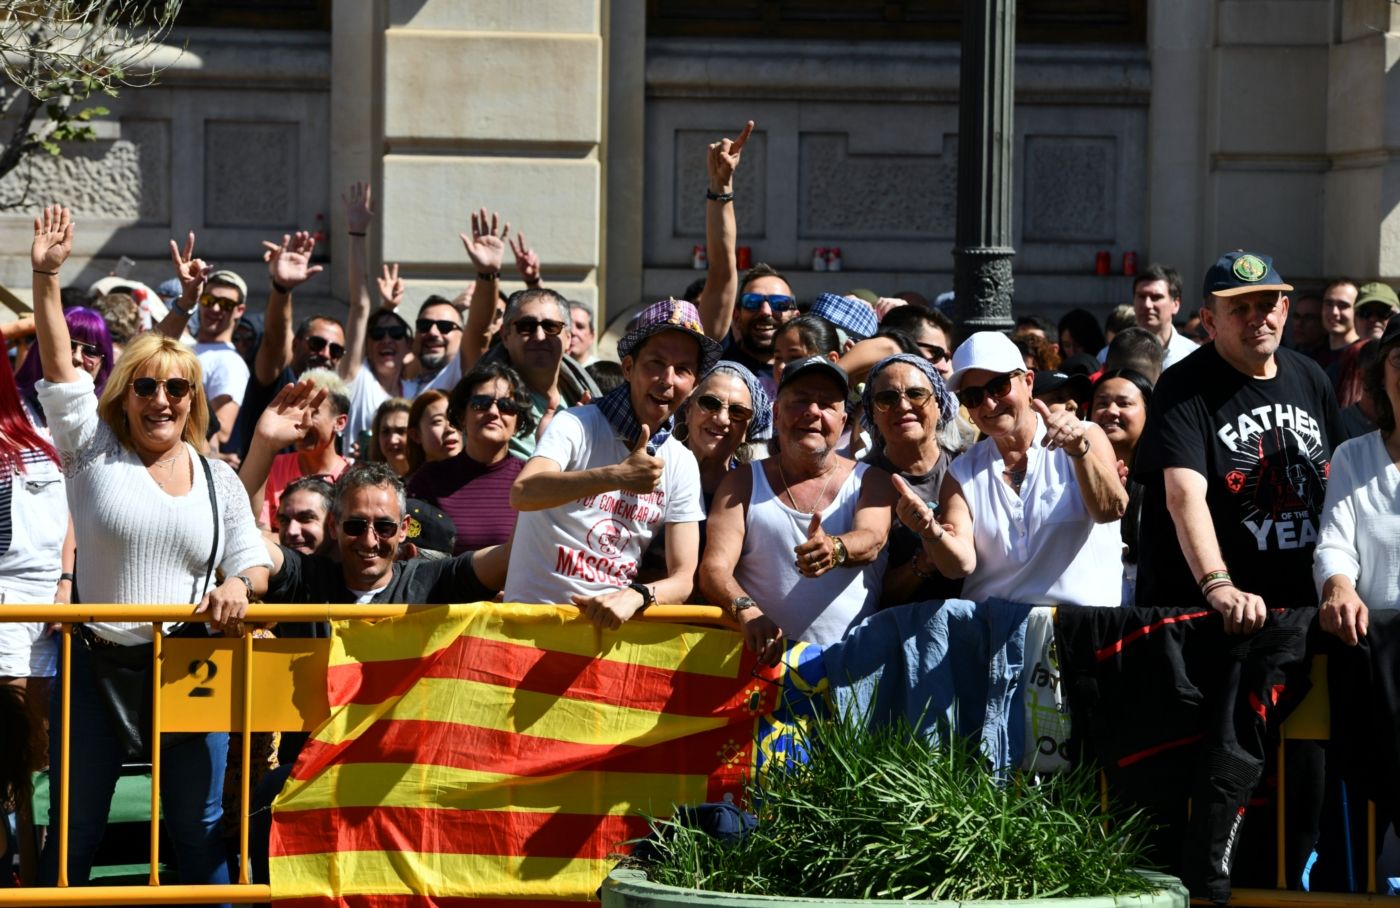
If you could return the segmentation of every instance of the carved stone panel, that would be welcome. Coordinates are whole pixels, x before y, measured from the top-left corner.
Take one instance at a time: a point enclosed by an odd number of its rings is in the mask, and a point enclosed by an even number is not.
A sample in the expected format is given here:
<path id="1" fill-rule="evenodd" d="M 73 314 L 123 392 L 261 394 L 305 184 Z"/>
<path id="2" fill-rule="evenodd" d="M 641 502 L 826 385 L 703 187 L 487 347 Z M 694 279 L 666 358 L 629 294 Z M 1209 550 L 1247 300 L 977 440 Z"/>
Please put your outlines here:
<path id="1" fill-rule="evenodd" d="M 1028 241 L 1069 242 L 1102 241 L 1115 242 L 1115 188 L 1118 182 L 1117 141 L 1115 137 L 1028 135 L 1024 140 L 1025 173 L 1023 237 Z"/>
<path id="2" fill-rule="evenodd" d="M 722 130 L 677 130 L 674 134 L 675 187 L 673 236 L 703 238 L 705 234 L 705 193 L 708 187 L 707 154 L 708 145 L 727 133 Z M 766 133 L 756 129 L 742 149 L 740 165 L 734 176 L 736 199 L 742 199 L 743 232 L 746 237 L 766 237 L 765 211 L 767 150 Z M 736 136 L 730 129 L 729 138 Z"/>
<path id="3" fill-rule="evenodd" d="M 114 218 L 161 225 L 169 222 L 170 127 L 167 120 L 126 119 L 121 122 L 119 139 L 84 143 L 66 143 L 61 156 L 54 157 L 41 153 L 31 155 L 0 183 L 0 206 L 36 208 L 39 204 L 60 200 L 78 217 Z"/>
<path id="4" fill-rule="evenodd" d="M 298 124 L 290 123 L 208 120 L 205 124 L 205 224 L 211 227 L 285 227 L 295 224 L 299 183 Z"/>
<path id="5" fill-rule="evenodd" d="M 944 135 L 941 155 L 852 153 L 847 134 L 805 133 L 800 138 L 799 237 L 806 238 L 932 239 L 954 237 L 956 216 L 957 135 Z"/>

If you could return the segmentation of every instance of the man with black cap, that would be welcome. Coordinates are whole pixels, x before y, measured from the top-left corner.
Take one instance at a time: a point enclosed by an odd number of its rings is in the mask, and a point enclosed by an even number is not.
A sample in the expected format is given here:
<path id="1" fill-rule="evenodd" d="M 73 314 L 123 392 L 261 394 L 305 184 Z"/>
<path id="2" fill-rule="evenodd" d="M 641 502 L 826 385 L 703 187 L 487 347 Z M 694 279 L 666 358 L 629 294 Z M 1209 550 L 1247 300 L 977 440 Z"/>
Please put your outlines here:
<path id="1" fill-rule="evenodd" d="M 780 447 L 777 455 L 729 472 L 719 486 L 707 524 L 707 543 L 700 574 L 700 588 L 709 602 L 722 606 L 741 624 L 747 645 L 767 664 L 775 664 L 785 650 L 785 638 L 825 645 L 841 639 L 851 627 L 873 612 L 880 597 L 895 492 L 887 472 L 840 456 L 837 445 L 847 421 L 848 374 L 822 355 L 786 365 L 774 407 L 774 438 Z"/>
<path id="2" fill-rule="evenodd" d="M 705 519 L 698 464 L 688 448 L 670 438 L 671 418 L 719 355 L 719 345 L 704 334 L 695 306 L 670 298 L 647 307 L 616 347 L 627 382 L 590 404 L 562 411 L 553 418 L 511 488 L 510 503 L 518 512 L 504 599 L 511 602 L 575 604 L 600 627 L 614 628 L 651 603 L 684 603 L 691 595 L 699 545 L 699 521 Z M 651 585 L 637 581 L 639 560 L 653 538 L 664 532 L 667 576 Z"/>
<path id="3" fill-rule="evenodd" d="M 1222 256 L 1206 273 L 1202 317 L 1213 339 L 1192 357 L 1193 369 L 1167 369 L 1157 386 L 1133 470 L 1147 490 L 1142 513 L 1142 549 L 1137 596 L 1138 606 L 1189 607 L 1205 602 L 1224 616 L 1227 631 L 1247 634 L 1263 626 L 1267 608 L 1315 607 L 1310 573 L 1332 450 L 1345 437 L 1334 395 L 1322 370 L 1311 360 L 1280 345 L 1293 288 L 1282 279 L 1267 256 L 1237 251 Z"/>

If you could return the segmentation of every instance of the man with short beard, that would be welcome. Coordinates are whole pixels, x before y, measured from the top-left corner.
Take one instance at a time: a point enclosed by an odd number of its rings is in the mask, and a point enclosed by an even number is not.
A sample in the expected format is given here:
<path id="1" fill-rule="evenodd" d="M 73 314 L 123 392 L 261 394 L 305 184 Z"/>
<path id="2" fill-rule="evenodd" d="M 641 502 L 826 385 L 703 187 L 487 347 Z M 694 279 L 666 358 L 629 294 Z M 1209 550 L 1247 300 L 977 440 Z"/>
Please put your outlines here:
<path id="1" fill-rule="evenodd" d="M 416 318 L 413 352 L 419 366 L 417 378 L 420 385 L 428 385 L 458 355 L 462 335 L 460 314 L 452 302 L 441 296 L 433 295 L 424 301 Z"/>

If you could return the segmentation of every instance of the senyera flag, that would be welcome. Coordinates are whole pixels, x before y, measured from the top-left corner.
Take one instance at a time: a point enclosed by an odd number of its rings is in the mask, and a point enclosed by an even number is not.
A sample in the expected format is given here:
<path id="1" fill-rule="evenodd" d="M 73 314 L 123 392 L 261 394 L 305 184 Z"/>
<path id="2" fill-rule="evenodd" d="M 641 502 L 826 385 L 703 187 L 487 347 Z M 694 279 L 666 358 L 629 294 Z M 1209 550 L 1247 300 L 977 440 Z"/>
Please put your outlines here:
<path id="1" fill-rule="evenodd" d="M 270 869 L 273 898 L 280 906 L 517 905 L 592 900 L 625 841 L 647 835 L 645 815 L 668 816 L 674 805 L 742 798 L 745 777 L 763 760 L 785 752 L 783 716 L 773 717 L 786 685 L 810 693 L 825 683 L 785 668 L 754 671 L 754 659 L 734 631 L 631 621 L 615 632 L 599 632 L 560 607 L 480 604 L 417 611 L 387 622 L 336 622 L 327 678 L 331 714 L 309 740 L 274 806 Z M 789 662 L 819 668 L 820 656 L 790 649 Z"/>

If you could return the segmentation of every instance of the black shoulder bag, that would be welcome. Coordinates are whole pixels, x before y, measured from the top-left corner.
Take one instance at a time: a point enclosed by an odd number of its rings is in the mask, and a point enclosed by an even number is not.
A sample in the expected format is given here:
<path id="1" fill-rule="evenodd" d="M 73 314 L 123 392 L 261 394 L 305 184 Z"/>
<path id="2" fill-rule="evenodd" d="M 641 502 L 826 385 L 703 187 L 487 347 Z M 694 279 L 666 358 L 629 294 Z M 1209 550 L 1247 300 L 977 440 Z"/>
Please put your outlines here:
<path id="1" fill-rule="evenodd" d="M 113 725 L 113 730 L 123 745 L 127 762 L 149 762 L 151 753 L 151 736 L 153 684 L 153 643 L 134 645 L 114 645 L 97 637 L 85 624 L 79 627 L 80 637 L 90 653 L 99 697 Z M 200 455 L 199 459 L 204 471 L 213 519 L 213 542 L 207 563 L 204 593 L 208 593 L 212 579 L 219 542 L 221 525 L 212 473 L 207 459 Z M 207 628 L 201 622 L 184 622 L 166 636 L 176 637 L 207 637 Z"/>

